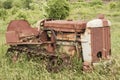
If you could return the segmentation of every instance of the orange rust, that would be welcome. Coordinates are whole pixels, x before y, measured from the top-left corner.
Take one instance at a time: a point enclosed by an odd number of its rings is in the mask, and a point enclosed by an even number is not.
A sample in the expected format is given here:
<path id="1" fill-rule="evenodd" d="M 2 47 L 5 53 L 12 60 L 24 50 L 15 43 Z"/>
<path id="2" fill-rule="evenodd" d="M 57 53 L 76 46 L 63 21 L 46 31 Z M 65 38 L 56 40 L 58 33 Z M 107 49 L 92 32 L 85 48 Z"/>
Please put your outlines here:
<path id="1" fill-rule="evenodd" d="M 58 31 L 71 32 L 82 32 L 82 29 L 83 31 L 86 27 L 86 22 L 84 21 L 73 21 L 59 20 L 54 20 L 52 21 L 45 21 L 44 24 L 44 28 L 48 28 Z"/>
<path id="2" fill-rule="evenodd" d="M 79 52 L 80 54 L 80 49 L 78 45 L 79 44 L 81 44 L 81 34 L 85 34 L 84 33 L 86 29 L 86 24 L 87 22 L 83 21 L 79 21 L 55 20 L 43 20 L 40 25 L 43 26 L 43 31 L 41 28 L 39 32 L 37 28 L 32 28 L 28 22 L 24 20 L 14 20 L 13 22 L 12 20 L 8 26 L 6 34 L 6 40 L 7 44 L 12 45 L 27 45 L 27 46 L 31 44 L 32 46 L 33 44 L 40 47 L 41 49 L 41 45 L 44 45 L 44 49 L 49 53 L 55 53 L 55 49 L 58 47 L 55 45 L 61 46 L 59 43 L 62 43 L 62 47 L 61 53 L 66 53 L 70 56 L 72 57 L 77 54 L 75 54 L 75 52 Z M 107 59 L 109 58 L 111 52 L 110 39 L 110 26 L 109 28 L 107 19 L 105 19 L 103 14 L 100 14 L 98 18 L 102 20 L 103 22 L 103 27 L 93 28 L 95 27 L 89 28 L 90 32 L 88 32 L 91 38 L 91 44 L 88 45 L 91 45 L 91 52 L 88 52 L 92 54 L 93 55 L 89 55 L 92 57 L 92 62 L 88 63 L 90 62 L 83 62 L 83 70 L 86 71 L 90 71 L 93 69 L 91 63 L 94 62 L 96 62 L 100 60 L 100 58 Z M 17 59 L 17 57 L 15 56 L 13 56 L 13 60 L 16 61 Z"/>

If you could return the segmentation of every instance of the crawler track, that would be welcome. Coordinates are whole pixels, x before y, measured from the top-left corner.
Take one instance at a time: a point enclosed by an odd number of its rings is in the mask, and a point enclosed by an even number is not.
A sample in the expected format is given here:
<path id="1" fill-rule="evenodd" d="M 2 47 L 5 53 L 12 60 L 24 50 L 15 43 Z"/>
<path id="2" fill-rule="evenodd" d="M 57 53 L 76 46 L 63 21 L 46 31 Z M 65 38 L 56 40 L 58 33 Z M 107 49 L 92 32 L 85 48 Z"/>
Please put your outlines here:
<path id="1" fill-rule="evenodd" d="M 40 46 L 42 45 L 35 45 L 31 44 L 33 45 L 23 45 L 11 46 L 8 50 L 6 54 L 13 62 L 16 62 L 19 58 L 19 56 L 23 53 L 25 53 L 27 56 L 28 60 L 29 60 L 34 57 L 38 57 L 43 60 L 47 61 L 46 70 L 47 68 L 48 72 L 58 72 L 62 70 L 64 66 L 70 62 L 70 60 L 68 59 L 70 59 L 68 55 L 62 55 L 58 56 L 58 55 L 54 53 L 55 54 L 49 53 L 45 50 L 45 49 Z"/>

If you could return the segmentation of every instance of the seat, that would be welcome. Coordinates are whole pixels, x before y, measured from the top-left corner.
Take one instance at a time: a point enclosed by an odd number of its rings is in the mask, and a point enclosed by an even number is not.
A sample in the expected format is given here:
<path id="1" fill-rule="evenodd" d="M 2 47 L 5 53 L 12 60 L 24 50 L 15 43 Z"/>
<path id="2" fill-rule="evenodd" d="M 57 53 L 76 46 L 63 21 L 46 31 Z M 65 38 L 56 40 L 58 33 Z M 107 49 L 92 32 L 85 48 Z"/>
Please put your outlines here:
<path id="1" fill-rule="evenodd" d="M 29 21 L 23 20 L 14 20 L 12 21 L 11 21 L 7 28 L 7 32 L 11 31 L 15 31 L 19 36 L 21 38 L 22 37 L 31 36 L 34 35 L 32 36 L 37 36 L 39 33 L 39 31 L 37 31 L 37 28 L 32 28 L 28 22 Z"/>

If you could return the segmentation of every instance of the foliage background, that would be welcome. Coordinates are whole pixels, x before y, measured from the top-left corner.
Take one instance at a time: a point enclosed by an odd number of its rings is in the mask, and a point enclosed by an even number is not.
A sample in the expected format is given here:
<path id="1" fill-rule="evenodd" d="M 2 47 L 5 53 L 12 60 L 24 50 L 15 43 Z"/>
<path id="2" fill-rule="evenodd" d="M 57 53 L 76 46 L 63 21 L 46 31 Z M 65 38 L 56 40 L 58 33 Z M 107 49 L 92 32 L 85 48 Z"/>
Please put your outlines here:
<path id="1" fill-rule="evenodd" d="M 47 3 L 48 7 L 47 5 L 46 10 L 48 18 L 57 19 L 65 19 L 68 15 L 69 17 L 69 13 L 70 9 L 69 6 L 69 2 L 65 0 L 49 0 Z"/>
<path id="2" fill-rule="evenodd" d="M 74 0 L 69 0 L 70 6 L 70 15 L 65 19 L 84 20 L 88 21 L 96 17 L 97 14 L 102 13 L 112 22 L 111 31 L 111 38 L 112 52 L 112 56 L 111 63 L 104 63 L 101 61 L 99 66 L 96 66 L 94 71 L 90 73 L 85 73 L 81 71 L 81 63 L 78 61 L 77 60 L 73 61 L 74 65 L 71 69 L 69 68 L 67 68 L 62 71 L 58 73 L 48 73 L 45 68 L 44 62 L 40 61 L 38 62 L 32 61 L 34 60 L 28 61 L 26 59 L 24 54 L 19 61 L 15 63 L 11 63 L 5 55 L 6 52 L 8 47 L 10 46 L 6 45 L 5 44 L 5 34 L 8 23 L 12 20 L 19 19 L 24 19 L 28 20 L 33 27 L 35 27 L 35 24 L 38 20 L 46 18 L 45 14 L 46 15 L 47 14 L 45 10 L 45 6 L 47 6 L 47 1 L 45 0 L 0 0 L 0 80 L 120 80 L 120 61 L 119 57 L 120 49 L 120 11 L 119 6 L 120 8 L 120 2 L 119 0 L 111 1 L 93 0 L 87 1 L 83 0 L 79 0 L 73 1 Z"/>

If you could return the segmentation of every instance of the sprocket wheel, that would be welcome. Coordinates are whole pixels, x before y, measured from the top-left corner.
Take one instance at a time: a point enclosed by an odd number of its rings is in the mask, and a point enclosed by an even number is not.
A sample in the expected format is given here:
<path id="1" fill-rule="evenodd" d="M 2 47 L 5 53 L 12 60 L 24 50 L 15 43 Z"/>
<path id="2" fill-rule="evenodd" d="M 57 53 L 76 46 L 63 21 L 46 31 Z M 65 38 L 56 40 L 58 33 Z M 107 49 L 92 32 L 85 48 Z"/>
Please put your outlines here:
<path id="1" fill-rule="evenodd" d="M 58 57 L 52 57 L 51 60 L 50 58 L 46 67 L 47 71 L 50 72 L 55 72 L 56 73 L 62 70 L 63 66 L 63 59 Z"/>

